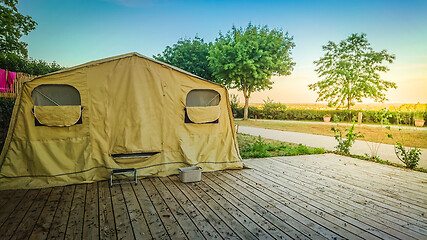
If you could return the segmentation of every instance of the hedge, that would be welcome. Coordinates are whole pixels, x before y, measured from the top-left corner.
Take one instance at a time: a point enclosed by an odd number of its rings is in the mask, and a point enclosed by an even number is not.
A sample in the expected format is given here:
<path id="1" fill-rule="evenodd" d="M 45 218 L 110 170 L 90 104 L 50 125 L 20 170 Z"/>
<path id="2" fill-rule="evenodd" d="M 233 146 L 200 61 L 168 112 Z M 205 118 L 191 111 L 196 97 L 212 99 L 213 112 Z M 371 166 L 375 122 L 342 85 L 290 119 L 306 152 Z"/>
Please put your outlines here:
<path id="1" fill-rule="evenodd" d="M 427 123 L 427 111 L 421 112 L 395 112 L 379 110 L 381 111 L 363 110 L 365 111 L 357 110 L 309 110 L 299 109 L 277 110 L 272 113 L 270 108 L 268 113 L 262 109 L 254 107 L 249 107 L 248 114 L 249 118 L 265 119 L 288 120 L 320 121 L 323 121 L 323 117 L 329 115 L 335 120 L 342 122 L 352 122 L 353 119 L 356 119 L 359 112 L 363 113 L 362 122 L 365 123 L 381 123 L 382 115 L 388 115 L 388 122 L 384 122 L 384 124 L 394 124 L 413 125 L 415 117 L 416 113 L 418 117 L 422 117 Z M 242 108 L 237 108 L 233 112 L 235 117 L 242 118 L 244 109 Z"/>

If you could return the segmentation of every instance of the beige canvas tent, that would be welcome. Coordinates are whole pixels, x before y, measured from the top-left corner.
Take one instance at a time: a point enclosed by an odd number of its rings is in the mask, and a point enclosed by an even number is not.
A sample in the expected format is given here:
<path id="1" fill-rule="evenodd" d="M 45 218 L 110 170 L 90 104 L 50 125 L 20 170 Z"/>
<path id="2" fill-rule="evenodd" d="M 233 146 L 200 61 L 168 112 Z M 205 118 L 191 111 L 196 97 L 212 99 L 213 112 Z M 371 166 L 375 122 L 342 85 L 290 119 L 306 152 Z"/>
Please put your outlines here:
<path id="1" fill-rule="evenodd" d="M 112 169 L 136 168 L 139 176 L 165 176 L 178 173 L 178 167 L 199 166 L 205 171 L 242 168 L 227 91 L 225 87 L 208 81 L 177 68 L 135 53 L 122 55 L 95 61 L 39 77 L 24 83 L 20 95 L 16 101 L 7 138 L 0 157 L 0 189 L 35 188 L 90 182 L 107 179 Z"/>

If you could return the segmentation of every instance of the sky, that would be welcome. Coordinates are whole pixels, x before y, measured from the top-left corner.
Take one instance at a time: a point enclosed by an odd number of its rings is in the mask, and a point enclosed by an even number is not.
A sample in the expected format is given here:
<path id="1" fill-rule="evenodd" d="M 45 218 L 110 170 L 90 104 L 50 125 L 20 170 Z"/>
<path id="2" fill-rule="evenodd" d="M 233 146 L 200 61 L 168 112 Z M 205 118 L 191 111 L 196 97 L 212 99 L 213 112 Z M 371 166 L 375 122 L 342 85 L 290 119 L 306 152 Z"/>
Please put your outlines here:
<path id="1" fill-rule="evenodd" d="M 38 24 L 35 30 L 22 39 L 28 43 L 29 56 L 36 59 L 42 59 L 49 62 L 55 61 L 66 68 L 90 61 L 131 52 L 138 52 L 149 57 L 161 53 L 167 46 L 171 46 L 181 38 L 198 36 L 209 42 L 215 41 L 219 32 L 227 32 L 233 25 L 245 27 L 250 22 L 256 25 L 266 25 L 271 29 L 281 29 L 293 36 L 296 46 L 292 51 L 292 57 L 296 65 L 291 75 L 283 77 L 272 76 L 274 83 L 271 90 L 253 93 L 250 101 L 254 103 L 261 103 L 268 97 L 276 102 L 289 103 L 314 103 L 318 95 L 313 91 L 309 90 L 308 85 L 320 81 L 315 72 L 313 62 L 323 56 L 322 47 L 330 41 L 337 42 L 345 39 L 352 33 L 365 33 L 374 50 L 379 51 L 385 49 L 396 56 L 395 62 L 387 65 L 391 70 L 381 75 L 383 79 L 395 82 L 399 88 L 387 91 L 388 103 L 408 103 L 427 102 L 427 1 L 405 0 L 398 1 L 384 0 L 332 1 L 328 0 L 238 1 L 229 0 L 219 1 L 137 0 L 19 0 L 18 10 L 25 15 L 30 15 Z M 368 98 L 364 103 L 371 103 Z M 241 103 L 243 98 L 240 93 Z"/>

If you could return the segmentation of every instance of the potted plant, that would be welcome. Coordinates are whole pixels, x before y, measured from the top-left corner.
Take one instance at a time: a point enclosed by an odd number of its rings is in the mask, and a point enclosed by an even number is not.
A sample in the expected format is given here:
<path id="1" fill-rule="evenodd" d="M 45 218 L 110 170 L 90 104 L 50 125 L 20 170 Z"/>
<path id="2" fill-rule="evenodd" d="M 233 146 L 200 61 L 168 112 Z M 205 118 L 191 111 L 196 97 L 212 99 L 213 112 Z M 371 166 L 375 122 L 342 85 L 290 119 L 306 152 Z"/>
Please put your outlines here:
<path id="1" fill-rule="evenodd" d="M 414 115 L 415 126 L 418 127 L 423 127 L 425 122 L 424 117 L 424 116 L 423 112 L 416 112 Z"/>
<path id="2" fill-rule="evenodd" d="M 332 117 L 328 114 L 323 117 L 324 122 L 330 122 L 331 118 Z"/>

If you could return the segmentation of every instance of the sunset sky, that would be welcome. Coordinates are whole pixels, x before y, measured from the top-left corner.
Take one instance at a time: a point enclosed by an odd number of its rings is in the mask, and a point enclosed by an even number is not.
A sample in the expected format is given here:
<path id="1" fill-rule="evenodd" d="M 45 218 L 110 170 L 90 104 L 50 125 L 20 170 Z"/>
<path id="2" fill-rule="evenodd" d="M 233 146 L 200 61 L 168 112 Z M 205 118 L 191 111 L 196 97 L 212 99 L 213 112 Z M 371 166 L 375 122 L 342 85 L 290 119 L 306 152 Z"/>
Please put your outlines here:
<path id="1" fill-rule="evenodd" d="M 384 79 L 398 83 L 398 89 L 388 91 L 387 96 L 391 103 L 406 103 L 427 102 L 427 1 L 394 1 L 390 0 L 378 1 L 322 1 L 318 0 L 306 1 L 226 1 L 120 0 L 19 0 L 18 11 L 33 17 L 38 24 L 37 29 L 22 39 L 29 44 L 28 48 L 30 57 L 47 61 L 55 61 L 64 66 L 69 67 L 89 61 L 130 52 L 137 52 L 150 57 L 163 51 L 166 46 L 176 43 L 179 38 L 199 36 L 207 41 L 214 41 L 219 31 L 226 32 L 234 25 L 245 26 L 250 22 L 254 24 L 267 25 L 271 28 L 280 28 L 294 36 L 296 47 L 293 51 L 293 56 L 296 66 L 290 77 L 272 77 L 275 82 L 272 90 L 254 93 L 250 102 L 260 102 L 268 96 L 275 101 L 285 103 L 313 103 L 318 96 L 306 86 L 319 80 L 315 74 L 313 61 L 317 60 L 323 55 L 321 47 L 329 41 L 339 42 L 353 33 L 365 32 L 375 51 L 387 49 L 389 53 L 396 54 L 396 61 L 389 66 L 390 71 L 382 75 Z"/>

